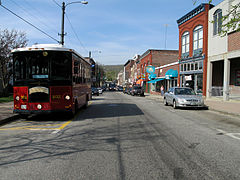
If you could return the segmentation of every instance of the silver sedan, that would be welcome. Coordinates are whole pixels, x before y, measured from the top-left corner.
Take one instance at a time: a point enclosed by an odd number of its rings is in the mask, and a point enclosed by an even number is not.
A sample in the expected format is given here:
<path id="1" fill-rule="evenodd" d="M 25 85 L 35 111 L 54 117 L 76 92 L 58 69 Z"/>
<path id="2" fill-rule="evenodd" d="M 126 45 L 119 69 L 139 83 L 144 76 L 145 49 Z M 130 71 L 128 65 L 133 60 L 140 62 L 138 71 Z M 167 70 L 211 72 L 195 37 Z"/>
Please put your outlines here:
<path id="1" fill-rule="evenodd" d="M 193 89 L 184 87 L 172 87 L 174 88 L 170 88 L 169 91 L 164 94 L 164 105 L 172 105 L 174 109 L 175 109 L 179 107 L 205 107 L 203 98 L 200 95 L 196 95 Z"/>

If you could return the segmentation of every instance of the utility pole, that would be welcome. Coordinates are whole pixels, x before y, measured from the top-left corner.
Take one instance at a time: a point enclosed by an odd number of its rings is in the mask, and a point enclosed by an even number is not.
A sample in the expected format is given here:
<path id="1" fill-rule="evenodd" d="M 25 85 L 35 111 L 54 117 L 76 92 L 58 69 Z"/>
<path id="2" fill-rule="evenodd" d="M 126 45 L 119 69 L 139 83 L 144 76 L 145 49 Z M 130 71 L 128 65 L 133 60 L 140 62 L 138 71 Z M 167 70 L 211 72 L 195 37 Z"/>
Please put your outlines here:
<path id="1" fill-rule="evenodd" d="M 167 46 L 167 32 L 168 24 L 163 25 L 166 27 L 165 30 L 165 46 L 164 46 L 166 50 Z"/>
<path id="2" fill-rule="evenodd" d="M 65 4 L 65 2 L 62 3 L 62 16 L 61 31 L 61 35 L 60 33 L 61 39 L 60 44 L 64 45 L 64 37 L 66 34 L 64 32 L 64 24 L 65 12 L 66 6 L 69 6 L 67 5 L 78 3 L 85 4 L 85 5 L 89 3 L 86 1 L 74 1 L 76 2 L 72 2 Z M 0 0 L 0 4 L 1 2 L 1 0 Z"/>
<path id="3" fill-rule="evenodd" d="M 60 33 L 61 39 L 60 44 L 64 45 L 64 35 L 65 37 L 64 30 L 64 24 L 65 10 L 65 2 L 63 2 L 62 5 L 62 18 L 61 31 L 61 35 Z"/>

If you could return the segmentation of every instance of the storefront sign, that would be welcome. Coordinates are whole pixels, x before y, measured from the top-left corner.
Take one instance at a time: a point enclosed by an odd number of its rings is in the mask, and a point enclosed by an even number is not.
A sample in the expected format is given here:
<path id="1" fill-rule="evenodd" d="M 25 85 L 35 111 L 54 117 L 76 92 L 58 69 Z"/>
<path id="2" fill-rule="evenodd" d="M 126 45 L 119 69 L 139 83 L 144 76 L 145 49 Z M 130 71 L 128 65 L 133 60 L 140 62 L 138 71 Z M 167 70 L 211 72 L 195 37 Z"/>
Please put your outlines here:
<path id="1" fill-rule="evenodd" d="M 187 81 L 191 81 L 192 79 L 192 75 L 188 75 L 190 76 L 185 76 L 185 80 Z"/>
<path id="2" fill-rule="evenodd" d="M 147 73 L 151 73 L 150 74 L 155 72 L 155 67 L 153 66 L 147 66 L 146 69 Z"/>

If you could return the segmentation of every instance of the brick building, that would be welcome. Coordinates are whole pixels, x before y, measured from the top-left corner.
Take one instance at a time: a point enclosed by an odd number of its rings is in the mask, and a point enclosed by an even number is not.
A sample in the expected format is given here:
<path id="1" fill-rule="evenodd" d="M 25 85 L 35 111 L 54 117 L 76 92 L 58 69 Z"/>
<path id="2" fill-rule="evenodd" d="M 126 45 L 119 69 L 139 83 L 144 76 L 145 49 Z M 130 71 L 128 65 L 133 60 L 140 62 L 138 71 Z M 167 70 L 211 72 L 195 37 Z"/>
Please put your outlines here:
<path id="1" fill-rule="evenodd" d="M 178 50 L 160 50 L 150 49 L 141 55 L 141 56 L 139 60 L 140 64 L 139 62 L 138 68 L 140 68 L 140 74 L 141 78 L 143 81 L 142 86 L 144 86 L 145 90 L 145 92 L 150 92 L 151 86 L 155 86 L 155 84 L 150 83 L 146 83 L 149 81 L 148 74 L 146 71 L 146 67 L 151 65 L 155 67 L 156 67 L 171 63 L 176 62 L 176 61 L 178 57 Z"/>
<path id="2" fill-rule="evenodd" d="M 127 61 L 124 65 L 123 79 L 124 79 L 123 85 L 126 86 L 130 85 L 131 84 L 132 84 L 131 74 L 131 70 L 133 66 L 134 62 L 135 61 L 131 59 Z"/>
<path id="3" fill-rule="evenodd" d="M 155 81 L 156 81 L 156 86 L 155 91 L 150 92 L 154 94 L 158 93 L 157 94 L 161 92 L 161 86 L 163 86 L 164 90 L 164 92 L 168 91 L 169 88 L 173 87 L 178 86 L 177 79 L 178 81 L 178 74 L 179 62 L 177 61 L 175 62 L 161 66 L 156 68 L 157 77 Z"/>
<path id="4" fill-rule="evenodd" d="M 209 10 L 214 6 L 210 4 L 201 4 L 193 10 L 188 13 L 179 19 L 177 20 L 179 31 L 179 64 L 180 62 L 179 69 L 179 80 L 181 88 L 187 86 L 193 88 L 195 92 L 202 93 L 205 97 L 206 93 L 207 69 L 208 45 L 208 14 Z"/>
<path id="5" fill-rule="evenodd" d="M 222 28 L 222 23 L 221 18 L 227 14 L 233 5 L 240 3 L 240 0 L 236 0 L 228 1 L 230 0 L 225 0 L 213 8 L 209 12 L 209 22 L 208 27 L 209 25 L 208 40 L 208 67 L 207 90 L 207 97 L 217 96 L 223 98 L 223 100 L 236 99 L 240 99 L 240 32 L 233 30 L 229 31 L 224 37 L 220 35 Z"/>

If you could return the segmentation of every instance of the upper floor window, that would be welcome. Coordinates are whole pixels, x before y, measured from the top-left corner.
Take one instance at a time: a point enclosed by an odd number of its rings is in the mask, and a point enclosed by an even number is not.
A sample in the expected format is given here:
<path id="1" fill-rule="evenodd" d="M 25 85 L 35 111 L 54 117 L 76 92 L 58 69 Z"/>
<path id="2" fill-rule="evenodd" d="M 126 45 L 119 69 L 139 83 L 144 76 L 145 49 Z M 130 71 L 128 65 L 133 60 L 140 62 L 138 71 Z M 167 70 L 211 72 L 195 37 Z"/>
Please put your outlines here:
<path id="1" fill-rule="evenodd" d="M 186 56 L 189 55 L 189 32 L 185 32 L 184 34 L 183 32 L 182 39 L 182 56 Z"/>
<path id="2" fill-rule="evenodd" d="M 194 55 L 199 54 L 203 53 L 202 52 L 203 44 L 203 26 L 199 25 L 201 26 L 197 26 L 194 30 L 193 35 L 193 53 Z"/>
<path id="3" fill-rule="evenodd" d="M 222 11 L 221 9 L 217 9 L 213 15 L 213 35 L 216 35 L 220 33 L 221 32 L 222 24 Z"/>

